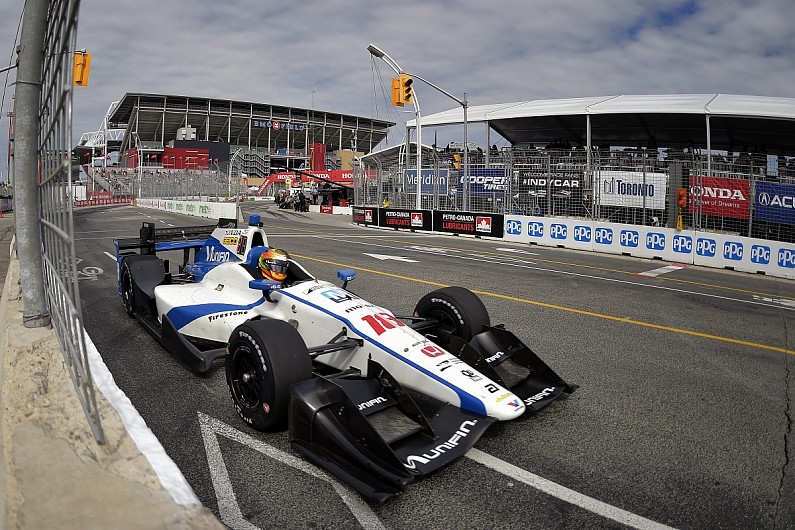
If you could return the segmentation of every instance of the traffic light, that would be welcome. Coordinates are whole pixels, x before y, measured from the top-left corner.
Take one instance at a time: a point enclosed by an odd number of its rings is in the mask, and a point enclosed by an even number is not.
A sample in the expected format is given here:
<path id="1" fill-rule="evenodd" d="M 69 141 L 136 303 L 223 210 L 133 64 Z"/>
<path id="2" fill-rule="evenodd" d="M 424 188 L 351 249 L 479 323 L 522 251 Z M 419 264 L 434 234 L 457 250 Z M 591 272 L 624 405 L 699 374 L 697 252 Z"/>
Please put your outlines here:
<path id="1" fill-rule="evenodd" d="M 400 90 L 400 100 L 405 104 L 412 103 L 413 97 L 413 93 L 412 89 L 413 81 L 412 77 L 406 74 L 400 74 L 399 86 Z"/>
<path id="2" fill-rule="evenodd" d="M 401 98 L 401 86 L 399 78 L 391 78 L 391 95 L 392 105 L 395 106 L 403 107 L 404 104 Z"/>
<path id="3" fill-rule="evenodd" d="M 677 203 L 679 207 L 683 209 L 687 207 L 687 192 L 686 188 L 677 188 Z"/>
<path id="4" fill-rule="evenodd" d="M 76 52 L 74 56 L 73 79 L 73 86 L 88 86 L 91 57 L 91 54 L 80 52 Z"/>

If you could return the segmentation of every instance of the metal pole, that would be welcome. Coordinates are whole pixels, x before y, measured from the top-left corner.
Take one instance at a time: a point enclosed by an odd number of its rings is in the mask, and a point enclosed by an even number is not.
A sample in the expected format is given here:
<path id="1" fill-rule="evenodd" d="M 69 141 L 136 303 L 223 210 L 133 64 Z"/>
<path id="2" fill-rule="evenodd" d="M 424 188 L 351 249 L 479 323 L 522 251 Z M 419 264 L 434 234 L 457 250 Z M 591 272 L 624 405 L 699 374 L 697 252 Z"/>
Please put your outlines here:
<path id="1" fill-rule="evenodd" d="M 24 10 L 16 87 L 15 120 L 15 154 L 14 175 L 17 254 L 20 262 L 20 278 L 23 303 L 23 325 L 29 328 L 50 326 L 51 320 L 48 309 L 44 285 L 43 266 L 41 249 L 42 245 L 38 185 L 39 159 L 39 114 L 42 84 L 43 45 L 45 38 L 49 2 L 28 2 Z"/>
<path id="2" fill-rule="evenodd" d="M 466 93 L 464 93 L 464 97 L 462 105 L 463 107 L 464 135 L 464 154 L 463 161 L 464 183 L 463 191 L 464 197 L 464 211 L 470 211 L 469 206 L 469 190 L 470 184 L 468 176 L 469 176 L 468 163 L 468 124 L 467 120 L 468 108 Z"/>

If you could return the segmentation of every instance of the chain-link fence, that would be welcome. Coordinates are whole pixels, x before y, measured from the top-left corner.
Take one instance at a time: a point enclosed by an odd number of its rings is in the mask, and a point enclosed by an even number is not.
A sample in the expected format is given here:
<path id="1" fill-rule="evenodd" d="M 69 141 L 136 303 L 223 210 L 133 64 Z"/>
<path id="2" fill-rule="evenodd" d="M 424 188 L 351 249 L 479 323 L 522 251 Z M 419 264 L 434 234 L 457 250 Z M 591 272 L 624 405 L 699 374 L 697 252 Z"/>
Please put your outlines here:
<path id="1" fill-rule="evenodd" d="M 85 199 L 108 197 L 124 199 L 141 198 L 157 198 L 177 200 L 204 201 L 212 202 L 233 200 L 237 197 L 246 196 L 246 187 L 241 181 L 239 169 L 233 165 L 231 173 L 229 163 L 212 164 L 209 169 L 169 169 L 157 166 L 146 166 L 131 169 L 111 167 L 104 168 L 89 168 L 87 173 L 89 177 L 85 187 Z M 76 196 L 76 200 L 83 199 Z"/>
<path id="2" fill-rule="evenodd" d="M 96 440 L 103 444 L 104 435 L 96 403 L 93 383 L 87 357 L 78 283 L 77 264 L 74 243 L 72 201 L 70 196 L 71 178 L 72 99 L 73 57 L 76 41 L 79 0 L 51 0 L 49 5 L 44 43 L 44 62 L 42 74 L 39 138 L 40 181 L 39 190 L 41 231 L 43 247 L 44 281 L 51 320 L 64 355 L 65 362 Z"/>
<path id="3" fill-rule="evenodd" d="M 707 154 L 702 150 L 596 149 L 564 147 L 522 148 L 469 152 L 469 186 L 465 186 L 460 154 L 440 151 L 426 159 L 426 168 L 422 170 L 421 209 L 427 209 L 577 218 L 628 224 L 687 228 L 784 241 L 795 241 L 795 214 L 786 214 L 795 211 L 795 158 L 773 157 L 757 153 Z M 357 168 L 354 181 L 355 203 L 360 206 L 385 206 L 408 209 L 418 208 L 416 169 L 405 170 L 402 164 L 385 165 L 381 162 L 370 162 Z"/>

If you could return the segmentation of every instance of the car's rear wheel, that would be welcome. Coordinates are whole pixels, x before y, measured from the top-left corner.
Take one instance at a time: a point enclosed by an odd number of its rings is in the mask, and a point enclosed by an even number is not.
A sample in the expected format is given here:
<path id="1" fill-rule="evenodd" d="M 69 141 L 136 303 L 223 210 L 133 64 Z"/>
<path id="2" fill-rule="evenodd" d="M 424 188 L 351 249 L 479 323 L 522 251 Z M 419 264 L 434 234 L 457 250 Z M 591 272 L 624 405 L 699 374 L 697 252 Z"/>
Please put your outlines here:
<path id="1" fill-rule="evenodd" d="M 122 266 L 121 279 L 121 293 L 122 299 L 126 312 L 130 317 L 134 317 L 134 305 L 135 303 L 134 284 L 129 264 L 125 261 Z"/>
<path id="2" fill-rule="evenodd" d="M 451 336 L 457 336 L 468 342 L 473 336 L 482 332 L 484 327 L 490 325 L 490 319 L 487 310 L 479 297 L 467 289 L 460 287 L 446 287 L 427 294 L 420 299 L 415 308 L 414 312 L 415 316 L 437 320 L 438 322 L 434 327 L 427 329 L 425 333 L 436 337 L 436 342 L 444 345 Z"/>
<path id="3" fill-rule="evenodd" d="M 312 362 L 303 339 L 293 326 L 283 321 L 266 319 L 245 322 L 235 329 L 230 338 L 225 363 L 226 378 L 234 406 L 243 420 L 255 429 L 262 431 L 280 430 L 286 426 L 289 398 L 289 386 L 312 376 Z"/>

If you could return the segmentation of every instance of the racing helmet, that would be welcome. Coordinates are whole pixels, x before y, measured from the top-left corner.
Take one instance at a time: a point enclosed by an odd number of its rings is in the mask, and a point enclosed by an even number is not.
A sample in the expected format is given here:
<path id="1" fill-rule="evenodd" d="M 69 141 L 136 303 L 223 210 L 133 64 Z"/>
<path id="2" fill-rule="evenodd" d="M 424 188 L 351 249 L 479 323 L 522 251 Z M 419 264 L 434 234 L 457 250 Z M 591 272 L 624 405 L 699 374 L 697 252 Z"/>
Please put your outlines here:
<path id="1" fill-rule="evenodd" d="M 279 249 L 271 249 L 269 248 L 260 255 L 258 262 L 260 270 L 265 278 L 274 281 L 283 282 L 287 275 L 289 257 L 286 251 Z"/>

